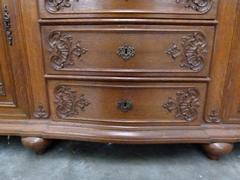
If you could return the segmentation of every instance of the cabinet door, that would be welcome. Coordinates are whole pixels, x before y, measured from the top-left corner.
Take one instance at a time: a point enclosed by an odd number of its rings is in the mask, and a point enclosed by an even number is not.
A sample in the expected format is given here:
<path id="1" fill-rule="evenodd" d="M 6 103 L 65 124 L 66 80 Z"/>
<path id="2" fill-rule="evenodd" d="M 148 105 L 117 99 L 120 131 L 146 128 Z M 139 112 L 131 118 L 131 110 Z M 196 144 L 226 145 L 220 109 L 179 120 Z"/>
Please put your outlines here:
<path id="1" fill-rule="evenodd" d="M 27 84 L 24 68 L 25 66 L 23 62 L 24 60 L 23 48 L 24 46 L 23 39 L 18 39 L 20 31 L 17 25 L 17 13 L 16 8 L 12 0 L 0 0 L 1 23 L 0 24 L 0 119 L 21 119 L 27 117 L 28 104 L 27 91 Z"/>
<path id="2" fill-rule="evenodd" d="M 224 94 L 224 108 L 223 106 L 224 112 L 224 118 L 227 123 L 240 123 L 240 70 L 240 42 L 239 44 L 240 38 L 240 14 L 239 9 L 240 11 L 240 5 L 238 8 L 238 13 L 236 21 L 236 26 L 233 40 L 232 44 L 232 48 L 230 56 L 230 61 L 228 71 L 228 77 L 226 83 Z"/>

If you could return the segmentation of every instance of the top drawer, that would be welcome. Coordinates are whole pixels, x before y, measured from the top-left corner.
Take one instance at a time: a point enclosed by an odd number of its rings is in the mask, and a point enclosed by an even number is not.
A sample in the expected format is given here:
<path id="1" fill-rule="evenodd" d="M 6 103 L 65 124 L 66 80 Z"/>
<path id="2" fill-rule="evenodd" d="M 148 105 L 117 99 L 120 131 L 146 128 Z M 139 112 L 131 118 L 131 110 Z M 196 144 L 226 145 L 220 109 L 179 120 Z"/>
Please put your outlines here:
<path id="1" fill-rule="evenodd" d="M 145 17 L 152 18 L 172 18 L 203 19 L 216 19 L 218 0 L 38 0 L 39 4 L 41 18 L 74 18 L 107 17 L 137 17 L 141 18 Z"/>

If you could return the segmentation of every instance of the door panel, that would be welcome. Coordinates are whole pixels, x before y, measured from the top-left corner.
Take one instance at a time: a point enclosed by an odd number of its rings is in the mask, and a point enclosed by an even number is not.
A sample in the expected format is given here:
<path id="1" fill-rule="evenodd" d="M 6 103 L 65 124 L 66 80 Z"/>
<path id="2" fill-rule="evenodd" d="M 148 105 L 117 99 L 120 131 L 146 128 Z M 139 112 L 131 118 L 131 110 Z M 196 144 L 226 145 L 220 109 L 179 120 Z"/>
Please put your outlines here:
<path id="1" fill-rule="evenodd" d="M 0 88 L 0 118 L 14 119 L 23 118 L 27 117 L 28 106 L 27 89 L 26 90 L 27 83 L 26 83 L 23 60 L 25 59 L 22 51 L 24 43 L 22 43 L 23 38 L 21 38 L 21 43 L 20 45 L 19 32 L 19 28 L 17 25 L 17 13 L 14 1 L 10 0 L 2 0 L 0 3 L 1 7 L 0 30 Z"/>

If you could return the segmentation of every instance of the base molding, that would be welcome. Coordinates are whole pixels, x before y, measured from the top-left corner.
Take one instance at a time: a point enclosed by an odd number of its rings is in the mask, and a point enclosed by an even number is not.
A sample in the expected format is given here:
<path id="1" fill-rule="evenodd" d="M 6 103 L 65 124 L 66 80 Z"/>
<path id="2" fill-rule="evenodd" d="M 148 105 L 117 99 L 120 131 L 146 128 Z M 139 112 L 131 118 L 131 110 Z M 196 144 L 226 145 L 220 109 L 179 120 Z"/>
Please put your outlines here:
<path id="1" fill-rule="evenodd" d="M 240 125 L 236 124 L 228 124 L 210 125 L 206 124 L 201 126 L 141 126 L 119 125 L 120 126 L 112 125 L 102 125 L 81 123 L 63 122 L 58 122 L 50 120 L 0 120 L 0 135 L 5 135 L 27 137 L 39 137 L 47 139 L 58 139 L 69 140 L 86 141 L 97 142 L 112 143 L 135 144 L 160 144 L 183 143 L 194 143 L 205 144 L 222 142 L 231 143 L 240 142 Z"/>
<path id="2" fill-rule="evenodd" d="M 109 143 L 124 144 L 166 144 L 183 143 L 188 144 L 192 143 L 201 145 L 209 158 L 216 160 L 222 156 L 229 153 L 233 150 L 233 143 L 240 142 L 240 124 L 222 124 L 214 125 L 206 124 L 199 126 L 139 126 L 104 124 L 106 125 L 66 122 L 60 122 L 54 121 L 50 120 L 0 120 L 0 135 L 17 136 L 21 136 L 23 145 L 39 154 L 44 153 L 54 139 L 70 140 L 83 141 Z"/>

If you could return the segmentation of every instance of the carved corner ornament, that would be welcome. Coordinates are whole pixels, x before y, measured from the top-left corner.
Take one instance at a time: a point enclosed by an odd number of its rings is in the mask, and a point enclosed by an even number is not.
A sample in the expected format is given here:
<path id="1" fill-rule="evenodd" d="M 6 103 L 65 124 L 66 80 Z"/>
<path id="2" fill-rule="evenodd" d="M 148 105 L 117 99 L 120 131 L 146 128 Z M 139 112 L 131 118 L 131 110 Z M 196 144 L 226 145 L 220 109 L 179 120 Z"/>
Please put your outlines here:
<path id="1" fill-rule="evenodd" d="M 83 55 L 87 53 L 88 50 L 85 48 L 81 47 L 80 42 L 81 41 L 74 42 L 73 39 L 72 35 L 70 34 L 58 31 L 53 31 L 49 36 L 48 42 L 49 44 L 49 52 L 52 54 L 51 59 L 52 66 L 55 70 L 59 70 L 67 67 L 72 66 L 75 64 L 75 61 L 80 60 Z"/>
<path id="2" fill-rule="evenodd" d="M 76 91 L 73 91 L 70 87 L 64 86 L 58 86 L 55 90 L 55 97 L 56 111 L 57 115 L 61 118 L 65 118 L 70 117 L 77 115 L 81 112 L 84 112 L 86 109 L 90 104 L 89 100 L 82 94 L 79 96 L 78 96 Z"/>
<path id="3" fill-rule="evenodd" d="M 189 69 L 193 71 L 197 72 L 201 71 L 204 67 L 205 63 L 206 55 L 208 52 L 208 46 L 205 35 L 201 32 L 194 32 L 192 33 L 182 37 L 180 41 L 177 43 L 172 43 L 171 48 L 167 49 L 166 54 L 168 55 L 175 61 L 179 60 L 180 62 L 180 67 L 183 68 Z"/>
<path id="4" fill-rule="evenodd" d="M 214 110 L 213 111 L 212 110 L 208 116 L 207 120 L 205 121 L 208 123 L 221 123 L 222 121 L 222 120 L 218 111 Z"/>
<path id="5" fill-rule="evenodd" d="M 50 116 L 49 115 L 45 109 L 44 109 L 43 105 L 39 105 L 33 115 L 35 118 L 40 119 L 46 119 Z"/>
<path id="6" fill-rule="evenodd" d="M 55 13 L 64 9 L 64 8 L 68 8 L 72 7 L 72 3 L 71 0 L 46 0 L 46 7 L 47 11 L 52 12 L 50 13 Z M 80 0 L 73 0 L 77 2 Z"/>
<path id="7" fill-rule="evenodd" d="M 190 122 L 197 118 L 198 114 L 198 109 L 200 106 L 200 95 L 199 91 L 195 88 L 189 88 L 177 92 L 176 94 L 176 98 L 169 97 L 168 102 L 163 105 L 163 108 L 167 110 L 167 111 L 171 113 L 174 112 L 177 119 L 184 120 Z"/>
<path id="8" fill-rule="evenodd" d="M 191 9 L 196 11 L 200 13 L 206 13 L 210 11 L 213 5 L 213 0 L 176 0 L 176 3 L 182 3 L 185 7 L 186 8 L 191 8 Z"/>

